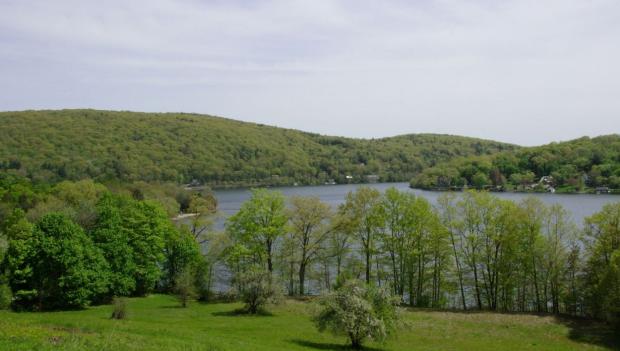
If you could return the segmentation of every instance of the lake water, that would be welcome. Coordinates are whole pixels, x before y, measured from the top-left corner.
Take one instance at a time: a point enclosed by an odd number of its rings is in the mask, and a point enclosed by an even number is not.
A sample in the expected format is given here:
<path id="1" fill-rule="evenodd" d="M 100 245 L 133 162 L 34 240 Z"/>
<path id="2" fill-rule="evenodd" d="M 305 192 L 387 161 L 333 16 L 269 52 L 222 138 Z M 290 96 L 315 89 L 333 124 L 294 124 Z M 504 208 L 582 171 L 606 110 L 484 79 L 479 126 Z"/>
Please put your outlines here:
<path id="1" fill-rule="evenodd" d="M 604 204 L 620 201 L 620 195 L 557 194 L 539 193 L 526 194 L 522 193 L 492 193 L 500 198 L 513 200 L 517 202 L 528 196 L 534 196 L 540 198 L 545 204 L 562 204 L 572 215 L 575 223 L 581 226 L 584 218 L 600 210 Z M 270 189 L 281 191 L 286 196 L 298 195 L 307 196 L 317 196 L 323 201 L 335 208 L 343 202 L 347 193 L 363 185 L 346 184 L 346 185 L 303 186 L 293 187 L 275 187 Z M 247 200 L 251 195 L 250 189 L 228 189 L 215 191 L 218 201 L 219 210 L 225 215 L 215 223 L 215 229 L 220 230 L 224 228 L 225 218 L 236 213 L 243 202 Z M 426 198 L 432 203 L 436 205 L 436 200 L 444 192 L 428 191 L 409 188 L 409 183 L 376 183 L 378 184 L 366 184 L 383 192 L 390 187 L 394 187 L 402 191 L 407 191 Z M 231 274 L 224 264 L 216 265 L 213 290 L 222 292 L 227 291 L 230 287 Z M 318 293 L 320 289 L 313 281 L 308 281 L 307 290 L 311 293 Z"/>
<path id="2" fill-rule="evenodd" d="M 581 225 L 584 218 L 600 210 L 604 204 L 620 201 L 620 195 L 570 194 L 528 193 L 507 193 L 492 193 L 503 199 L 509 199 L 517 202 L 526 197 L 531 196 L 537 197 L 547 204 L 560 204 L 571 213 L 576 224 Z M 275 187 L 270 189 L 280 191 L 286 196 L 298 195 L 307 196 L 317 196 L 323 201 L 335 207 L 344 202 L 346 194 L 363 185 L 349 184 L 341 185 L 304 186 L 290 187 Z M 248 199 L 251 194 L 250 189 L 228 189 L 215 191 L 218 201 L 218 207 L 225 216 L 230 216 L 238 211 L 242 203 Z M 392 186 L 399 190 L 411 192 L 427 199 L 435 205 L 437 198 L 444 192 L 430 191 L 409 188 L 409 183 L 377 183 L 375 184 L 365 184 L 382 192 Z"/>

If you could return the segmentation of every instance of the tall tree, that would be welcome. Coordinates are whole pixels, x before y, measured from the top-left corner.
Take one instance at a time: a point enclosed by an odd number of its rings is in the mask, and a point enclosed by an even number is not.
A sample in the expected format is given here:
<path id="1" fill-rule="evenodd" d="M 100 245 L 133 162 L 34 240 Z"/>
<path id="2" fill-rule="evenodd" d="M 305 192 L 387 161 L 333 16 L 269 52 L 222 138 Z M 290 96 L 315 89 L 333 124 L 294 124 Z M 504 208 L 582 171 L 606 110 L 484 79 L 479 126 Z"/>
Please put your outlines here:
<path id="1" fill-rule="evenodd" d="M 586 274 L 586 313 L 596 317 L 609 319 L 620 322 L 620 202 L 618 203 L 605 205 L 601 211 L 587 218 L 585 230 L 585 244 L 587 253 Z"/>
<path id="2" fill-rule="evenodd" d="M 438 198 L 438 203 L 441 222 L 448 232 L 456 269 L 457 276 L 462 306 L 463 310 L 467 310 L 467 305 L 465 295 L 463 264 L 463 257 L 462 253 L 463 249 L 462 232 L 462 226 L 457 216 L 456 201 L 456 196 L 451 193 L 446 193 Z"/>
<path id="3" fill-rule="evenodd" d="M 477 308 L 482 310 L 483 306 L 482 298 L 481 275 L 479 262 L 481 256 L 482 236 L 486 219 L 485 209 L 487 208 L 486 202 L 490 201 L 489 194 L 470 191 L 463 194 L 462 198 L 458 203 L 458 207 L 461 214 L 463 231 L 461 232 L 463 244 L 463 252 L 466 263 L 469 269 L 473 274 L 475 298 Z"/>
<path id="4" fill-rule="evenodd" d="M 164 251 L 166 240 L 170 233 L 176 230 L 171 223 L 165 211 L 158 203 L 151 201 L 138 201 L 127 199 L 122 208 L 123 210 L 123 229 L 129 236 L 136 268 L 134 276 L 136 283 L 134 294 L 140 296 L 146 295 L 152 291 L 161 276 L 162 272 L 161 268 L 165 259 Z"/>
<path id="5" fill-rule="evenodd" d="M 208 195 L 197 194 L 193 194 L 190 199 L 187 211 L 191 216 L 189 220 L 189 229 L 195 240 L 201 244 L 205 243 L 208 240 L 207 235 L 212 228 L 217 214 L 217 201 L 213 195 L 209 193 Z"/>
<path id="6" fill-rule="evenodd" d="M 107 192 L 96 205 L 97 218 L 95 222 L 94 227 L 89 233 L 95 245 L 100 248 L 110 267 L 111 272 L 109 281 L 110 285 L 109 292 L 111 296 L 129 296 L 135 291 L 136 285 L 135 277 L 137 268 L 134 258 L 134 252 L 131 242 L 131 236 L 123 227 L 122 204 L 123 200 L 119 197 Z"/>
<path id="7" fill-rule="evenodd" d="M 372 257 L 376 249 L 376 239 L 377 233 L 383 225 L 383 219 L 380 209 L 381 194 L 378 190 L 364 186 L 358 188 L 355 192 L 349 192 L 346 197 L 345 203 L 340 206 L 339 211 L 346 224 L 345 226 L 350 232 L 352 236 L 358 240 L 363 255 L 365 259 L 365 278 L 367 283 L 371 282 L 371 273 Z"/>
<path id="8" fill-rule="evenodd" d="M 228 222 L 227 229 L 235 239 L 237 244 L 241 246 L 243 250 L 249 252 L 255 262 L 262 265 L 266 264 L 268 272 L 272 273 L 274 268 L 273 266 L 274 248 L 276 241 L 286 232 L 287 217 L 285 209 L 285 203 L 284 196 L 279 192 L 262 189 L 253 189 L 251 198 L 242 205 L 238 213 L 232 216 Z"/>
<path id="9" fill-rule="evenodd" d="M 389 255 L 394 293 L 404 299 L 406 280 L 406 264 L 409 251 L 411 235 L 409 235 L 411 230 L 410 225 L 412 222 L 408 212 L 411 203 L 415 198 L 415 195 L 399 191 L 392 187 L 386 190 L 381 202 L 382 210 L 385 221 L 385 228 L 381 240 L 383 245 L 382 249 Z"/>
<path id="10" fill-rule="evenodd" d="M 323 247 L 323 243 L 327 239 L 330 232 L 329 223 L 331 216 L 331 210 L 329 205 L 323 202 L 317 197 L 309 197 L 295 196 L 290 199 L 291 206 L 289 215 L 292 233 L 299 251 L 299 269 L 298 273 L 299 281 L 299 294 L 304 296 L 305 290 L 306 271 L 309 265 L 317 259 L 320 251 Z"/>
<path id="11" fill-rule="evenodd" d="M 542 230 L 547 213 L 547 209 L 540 199 L 533 197 L 528 197 L 521 201 L 519 205 L 521 214 L 520 227 L 521 248 L 520 253 L 522 264 L 523 273 L 522 277 L 524 280 L 521 284 L 524 291 L 527 287 L 529 281 L 532 283 L 534 291 L 535 311 L 542 312 L 544 308 L 541 285 L 541 277 L 540 266 L 542 246 L 543 244 Z M 524 292 L 522 298 L 525 299 L 525 294 Z"/>
<path id="12" fill-rule="evenodd" d="M 560 314 L 560 304 L 562 295 L 564 295 L 567 289 L 567 279 L 566 274 L 569 268 L 570 243 L 574 241 L 574 228 L 570 219 L 569 213 L 560 204 L 555 204 L 548 208 L 544 231 L 544 253 L 543 264 L 546 275 L 552 306 L 552 312 L 556 314 Z"/>

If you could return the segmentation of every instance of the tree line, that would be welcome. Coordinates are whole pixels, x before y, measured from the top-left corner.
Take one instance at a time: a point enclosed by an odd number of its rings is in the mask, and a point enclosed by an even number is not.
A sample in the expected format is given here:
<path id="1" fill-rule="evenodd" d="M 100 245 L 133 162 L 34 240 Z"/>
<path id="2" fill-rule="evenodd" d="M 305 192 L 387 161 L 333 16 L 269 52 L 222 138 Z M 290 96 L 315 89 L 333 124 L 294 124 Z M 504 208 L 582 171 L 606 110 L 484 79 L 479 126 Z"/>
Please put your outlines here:
<path id="1" fill-rule="evenodd" d="M 549 191 L 548 186 L 553 186 L 556 191 L 569 193 L 576 192 L 594 191 L 598 188 L 607 188 L 620 191 L 620 136 L 615 134 L 593 138 L 586 137 L 566 142 L 554 143 L 542 146 L 508 150 L 485 156 L 471 156 L 453 159 L 425 169 L 415 176 L 411 181 L 412 186 L 419 188 L 433 189 L 437 188 L 444 189 L 468 187 L 480 189 L 528 191 Z M 543 183 L 539 182 L 543 176 L 547 180 Z"/>
<path id="2" fill-rule="evenodd" d="M 93 304 L 110 302 L 114 297 L 129 296 L 143 296 L 155 291 L 173 292 L 179 277 L 188 272 L 192 273 L 192 282 L 203 295 L 208 288 L 208 263 L 202 254 L 197 236 L 188 225 L 176 226 L 165 207 L 159 200 L 145 198 L 140 185 L 127 185 L 122 192 L 118 187 L 115 191 L 93 181 L 63 182 L 53 186 L 32 184 L 26 178 L 0 177 L 0 296 L 0 302 L 13 308 L 39 311 L 78 308 Z M 205 210 L 214 209 L 213 198 L 210 194 L 191 194 L 180 192 L 178 198 L 188 209 L 201 208 Z M 153 194 L 157 185 L 148 187 Z"/>
<path id="3" fill-rule="evenodd" d="M 363 186 L 348 194 L 343 204 L 335 208 L 312 196 L 294 196 L 288 199 L 276 191 L 256 189 L 236 214 L 227 219 L 224 231 L 214 231 L 212 225 L 217 214 L 216 201 L 211 193 L 187 193 L 182 190 L 176 195 L 185 212 L 193 214 L 183 221 L 172 221 L 171 216 L 157 199 L 145 198 L 145 194 L 163 194 L 167 191 L 137 191 L 135 185 L 112 189 L 91 181 L 65 182 L 52 186 L 36 185 L 24 178 L 0 177 L 0 273 L 0 295 L 9 295 L 12 308 L 42 310 L 76 308 L 109 301 L 116 296 L 142 296 L 155 291 L 178 293 L 184 301 L 195 296 L 205 299 L 214 298 L 214 280 L 226 280 L 234 290 L 226 298 L 259 302 L 271 298 L 273 287 L 280 287 L 292 295 L 312 295 L 331 290 L 353 279 L 391 292 L 403 304 L 420 307 L 471 309 L 510 312 L 541 312 L 587 316 L 618 321 L 620 308 L 620 203 L 606 205 L 597 213 L 587 218 L 581 228 L 573 223 L 568 212 L 559 205 L 547 205 L 531 196 L 519 202 L 500 199 L 487 192 L 444 193 L 434 206 L 423 197 L 393 188 L 383 192 Z M 227 272 L 215 268 L 226 266 Z"/>
<path id="4" fill-rule="evenodd" d="M 467 191 L 461 194 L 447 193 L 442 195 L 435 206 L 423 197 L 392 188 L 382 193 L 369 187 L 361 187 L 347 195 L 345 202 L 335 210 L 315 197 L 292 197 L 287 201 L 280 193 L 262 189 L 253 191 L 252 196 L 228 222 L 225 237 L 230 241 L 220 256 L 233 273 L 243 272 L 250 267 L 262 267 L 280 280 L 291 295 L 302 295 L 331 289 L 335 285 L 351 278 L 364 280 L 368 284 L 388 288 L 405 304 L 420 307 L 473 309 L 509 312 L 546 312 L 560 314 L 582 315 L 617 320 L 620 306 L 620 265 L 620 203 L 607 205 L 599 212 L 587 218 L 581 230 L 572 221 L 570 215 L 561 205 L 546 205 L 534 196 L 517 203 L 500 199 L 486 192 Z"/>
<path id="5" fill-rule="evenodd" d="M 77 110 L 0 112 L 0 171 L 26 177 L 38 182 L 54 183 L 66 180 L 74 181 L 89 178 L 102 182 L 171 182 L 177 184 L 189 183 L 193 181 L 220 187 L 239 185 L 251 186 L 293 184 L 323 184 L 329 181 L 362 183 L 367 182 L 366 175 L 377 175 L 383 181 L 407 181 L 424 168 L 455 157 L 489 154 L 516 146 L 473 138 L 442 135 L 420 134 L 378 139 L 358 139 L 326 136 L 205 115 L 174 113 L 141 113 L 117 111 Z"/>

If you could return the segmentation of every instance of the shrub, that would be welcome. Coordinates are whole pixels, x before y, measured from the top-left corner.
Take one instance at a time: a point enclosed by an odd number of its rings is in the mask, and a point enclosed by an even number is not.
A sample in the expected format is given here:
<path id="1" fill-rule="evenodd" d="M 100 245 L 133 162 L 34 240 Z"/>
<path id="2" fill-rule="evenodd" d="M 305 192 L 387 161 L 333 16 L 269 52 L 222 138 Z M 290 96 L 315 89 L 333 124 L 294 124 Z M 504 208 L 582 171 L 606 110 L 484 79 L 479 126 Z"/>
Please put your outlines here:
<path id="1" fill-rule="evenodd" d="M 255 314 L 261 310 L 267 303 L 279 303 L 282 296 L 282 292 L 278 285 L 274 282 L 273 278 L 269 272 L 258 268 L 251 268 L 235 277 L 238 288 L 238 293 L 241 299 L 245 304 L 246 311 L 251 314 Z"/>
<path id="2" fill-rule="evenodd" d="M 111 317 L 113 319 L 120 320 L 125 319 L 128 317 L 127 306 L 127 300 L 128 299 L 124 298 L 115 297 L 113 300 L 113 311 Z"/>
<path id="3" fill-rule="evenodd" d="M 8 285 L 4 284 L 0 284 L 0 310 L 7 309 L 10 307 L 12 300 L 12 294 L 11 290 Z"/>
<path id="4" fill-rule="evenodd" d="M 385 290 L 366 285 L 356 280 L 352 280 L 345 283 L 337 290 L 322 297 L 319 301 L 321 308 L 320 312 L 314 317 L 315 324 L 320 331 L 328 330 L 337 335 L 344 335 L 348 337 L 353 348 L 360 349 L 365 339 L 371 339 L 382 342 L 395 328 L 398 321 L 397 300 Z"/>
<path id="5" fill-rule="evenodd" d="M 197 298 L 202 301 L 208 301 L 213 299 L 213 294 L 211 291 L 212 271 L 212 267 L 209 263 L 205 258 L 201 258 L 199 262 L 196 267 L 195 274 L 195 280 L 196 286 Z"/>
<path id="6" fill-rule="evenodd" d="M 181 272 L 177 275 L 174 281 L 174 286 L 173 290 L 182 307 L 187 307 L 188 300 L 195 298 L 197 295 L 195 285 L 195 277 L 194 273 L 192 269 L 188 267 Z"/>

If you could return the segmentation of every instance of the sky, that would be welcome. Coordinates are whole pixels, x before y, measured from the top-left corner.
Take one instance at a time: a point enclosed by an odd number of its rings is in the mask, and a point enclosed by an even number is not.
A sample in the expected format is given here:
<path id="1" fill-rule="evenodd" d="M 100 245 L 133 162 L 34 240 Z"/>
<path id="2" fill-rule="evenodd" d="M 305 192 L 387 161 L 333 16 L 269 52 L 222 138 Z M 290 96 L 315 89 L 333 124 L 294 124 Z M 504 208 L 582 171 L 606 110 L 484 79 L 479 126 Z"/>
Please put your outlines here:
<path id="1" fill-rule="evenodd" d="M 479 137 L 525 145 L 536 145 L 584 136 L 620 133 L 620 0 L 477 0 L 344 1 L 328 0 L 207 1 L 189 0 L 0 0 L 0 110 L 87 108 L 157 112 L 196 112 L 332 135 L 373 138 L 412 133 L 441 133 Z"/>

